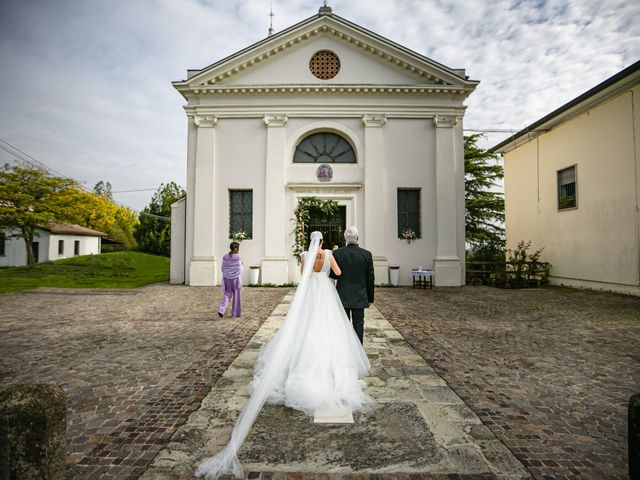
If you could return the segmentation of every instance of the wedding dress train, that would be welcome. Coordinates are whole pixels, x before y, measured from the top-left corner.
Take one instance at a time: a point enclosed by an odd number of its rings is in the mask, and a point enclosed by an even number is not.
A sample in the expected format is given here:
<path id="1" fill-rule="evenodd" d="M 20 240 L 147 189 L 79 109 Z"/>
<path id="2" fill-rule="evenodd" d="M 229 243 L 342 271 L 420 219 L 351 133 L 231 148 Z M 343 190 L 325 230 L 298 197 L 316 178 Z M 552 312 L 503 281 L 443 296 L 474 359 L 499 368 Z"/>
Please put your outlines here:
<path id="1" fill-rule="evenodd" d="M 196 471 L 196 476 L 212 480 L 227 473 L 243 479 L 243 469 L 237 457 L 237 453 L 264 403 L 279 404 L 301 411 L 310 416 L 316 414 L 340 416 L 363 408 L 371 404 L 372 400 L 363 391 L 364 382 L 360 379 L 369 373 L 370 363 L 362 346 L 346 315 L 333 282 L 329 277 L 331 250 L 325 250 L 325 259 L 321 271 L 313 272 L 314 261 L 322 235 L 318 232 L 313 232 L 301 279 L 281 328 L 261 352 L 255 365 L 251 396 L 239 416 L 228 444 L 221 452 L 203 462 Z"/>

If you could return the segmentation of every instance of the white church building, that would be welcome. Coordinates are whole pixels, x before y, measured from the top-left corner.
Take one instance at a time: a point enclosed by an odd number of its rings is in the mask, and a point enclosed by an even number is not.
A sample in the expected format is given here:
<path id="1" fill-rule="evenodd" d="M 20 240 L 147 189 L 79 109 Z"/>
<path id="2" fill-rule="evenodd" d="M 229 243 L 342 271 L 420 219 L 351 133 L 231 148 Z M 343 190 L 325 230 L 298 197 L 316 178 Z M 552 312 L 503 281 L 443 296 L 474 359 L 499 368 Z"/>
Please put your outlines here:
<path id="1" fill-rule="evenodd" d="M 260 283 L 283 284 L 297 281 L 300 268 L 293 253 L 294 210 L 304 196 L 336 201 L 340 208 L 329 219 L 315 212 L 305 229 L 324 231 L 326 248 L 342 244 L 341 233 L 347 225 L 355 225 L 360 231 L 360 245 L 373 253 L 377 285 L 389 283 L 389 266 L 400 267 L 400 284 L 411 284 L 411 268 L 433 268 L 436 286 L 464 285 L 464 213 L 463 102 L 479 83 L 468 78 L 463 69 L 451 69 L 334 14 L 329 6 L 322 6 L 319 13 L 200 70 L 188 70 L 186 79 L 172 84 L 183 95 L 188 123 L 187 170 L 187 195 L 172 206 L 171 282 L 196 286 L 220 284 L 221 259 L 228 251 L 232 235 L 241 230 L 249 237 L 240 244 L 244 265 L 260 267 Z M 409 243 L 402 234 L 410 229 L 416 238 Z M 244 268 L 243 283 L 249 283 L 249 268 Z"/>

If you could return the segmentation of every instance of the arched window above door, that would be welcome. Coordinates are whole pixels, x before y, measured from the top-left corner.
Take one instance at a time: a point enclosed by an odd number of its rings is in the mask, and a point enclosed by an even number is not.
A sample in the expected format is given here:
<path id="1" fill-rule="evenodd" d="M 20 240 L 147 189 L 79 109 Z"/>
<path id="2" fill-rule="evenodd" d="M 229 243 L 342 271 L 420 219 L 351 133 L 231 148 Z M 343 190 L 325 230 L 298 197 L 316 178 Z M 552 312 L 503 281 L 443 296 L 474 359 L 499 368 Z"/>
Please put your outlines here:
<path id="1" fill-rule="evenodd" d="M 296 147 L 293 160 L 294 163 L 356 163 L 356 158 L 355 153 L 350 143 L 344 137 L 332 132 L 318 132 L 305 137 Z"/>

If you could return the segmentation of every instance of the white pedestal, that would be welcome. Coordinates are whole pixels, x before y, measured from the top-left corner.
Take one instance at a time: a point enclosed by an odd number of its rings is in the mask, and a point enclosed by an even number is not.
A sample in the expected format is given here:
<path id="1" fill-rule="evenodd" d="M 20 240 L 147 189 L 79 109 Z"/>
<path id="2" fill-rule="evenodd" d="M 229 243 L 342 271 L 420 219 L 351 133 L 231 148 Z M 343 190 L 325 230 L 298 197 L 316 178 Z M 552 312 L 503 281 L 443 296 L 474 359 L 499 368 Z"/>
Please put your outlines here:
<path id="1" fill-rule="evenodd" d="M 217 263 L 214 257 L 202 258 L 194 257 L 190 263 L 190 276 L 189 285 L 194 286 L 212 286 L 217 284 Z"/>
<path id="2" fill-rule="evenodd" d="M 389 272 L 389 268 L 387 259 L 374 259 L 374 266 L 375 284 L 378 285 L 382 284 L 387 283 Z"/>
<path id="3" fill-rule="evenodd" d="M 435 286 L 462 286 L 462 270 L 460 258 L 456 257 L 450 258 L 437 258 L 434 260 L 435 282 Z"/>
<path id="4" fill-rule="evenodd" d="M 391 285 L 397 287 L 399 282 L 399 275 L 400 271 L 399 268 L 394 268 L 390 267 L 389 270 L 389 281 Z"/>
<path id="5" fill-rule="evenodd" d="M 260 271 L 259 267 L 254 268 L 253 266 L 250 266 L 250 285 L 258 285 Z"/>
<path id="6" fill-rule="evenodd" d="M 285 258 L 264 258 L 261 266 L 262 274 L 262 285 L 267 283 L 271 284 L 280 285 L 288 283 L 288 260 Z"/>

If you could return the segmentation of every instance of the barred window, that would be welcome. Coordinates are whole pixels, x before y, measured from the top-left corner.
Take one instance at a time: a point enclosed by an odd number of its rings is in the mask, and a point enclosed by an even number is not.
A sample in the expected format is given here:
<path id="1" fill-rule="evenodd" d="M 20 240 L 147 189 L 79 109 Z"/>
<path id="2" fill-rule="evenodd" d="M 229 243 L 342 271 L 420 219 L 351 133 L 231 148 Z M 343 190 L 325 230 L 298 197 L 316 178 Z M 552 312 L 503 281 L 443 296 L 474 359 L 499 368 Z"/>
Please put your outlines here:
<path id="1" fill-rule="evenodd" d="M 58 240 L 58 255 L 63 255 L 64 253 L 64 240 Z"/>
<path id="2" fill-rule="evenodd" d="M 74 254 L 75 256 L 80 255 L 80 241 L 76 240 L 75 242 L 74 240 Z"/>
<path id="3" fill-rule="evenodd" d="M 6 237 L 4 232 L 0 232 L 0 256 L 4 256 L 6 255 L 5 251 L 5 247 Z"/>
<path id="4" fill-rule="evenodd" d="M 398 236 L 398 238 L 406 238 L 406 232 L 411 229 L 417 238 L 421 238 L 420 207 L 420 199 L 421 193 L 420 189 L 398 188 L 397 193 Z"/>
<path id="5" fill-rule="evenodd" d="M 576 166 L 574 166 L 557 171 L 558 201 L 558 210 L 568 209 L 577 207 L 576 175 Z"/>
<path id="6" fill-rule="evenodd" d="M 252 238 L 252 190 L 229 190 L 229 238 L 231 238 L 240 231 L 244 231 L 248 238 Z"/>

